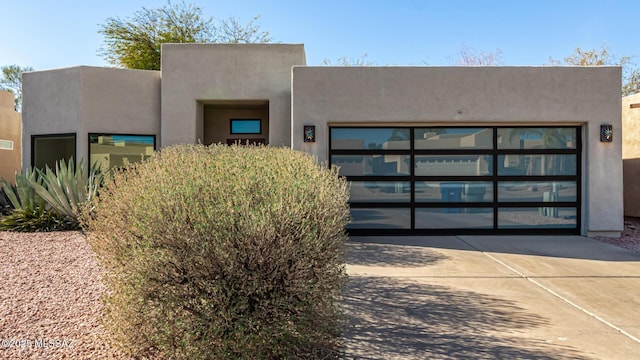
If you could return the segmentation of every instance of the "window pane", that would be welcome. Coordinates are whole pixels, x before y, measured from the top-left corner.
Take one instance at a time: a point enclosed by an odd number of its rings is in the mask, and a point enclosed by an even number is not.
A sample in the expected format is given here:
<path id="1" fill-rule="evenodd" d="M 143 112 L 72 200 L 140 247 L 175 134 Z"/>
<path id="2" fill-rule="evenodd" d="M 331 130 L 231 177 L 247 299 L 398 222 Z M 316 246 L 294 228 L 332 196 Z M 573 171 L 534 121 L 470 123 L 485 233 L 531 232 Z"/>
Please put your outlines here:
<path id="1" fill-rule="evenodd" d="M 350 184 L 350 201 L 355 202 L 410 202 L 410 182 L 406 181 L 368 181 L 364 182 L 360 181 L 352 181 Z"/>
<path id="2" fill-rule="evenodd" d="M 500 229 L 519 228 L 577 228 L 577 213 L 576 208 L 541 207 L 539 208 L 498 208 L 498 226 Z"/>
<path id="3" fill-rule="evenodd" d="M 523 176 L 528 175 L 537 176 L 544 175 L 548 176 L 559 175 L 576 175 L 577 166 L 576 159 L 576 155 L 499 155 L 498 160 L 498 175 L 509 176 Z"/>
<path id="4" fill-rule="evenodd" d="M 406 128 L 331 128 L 331 149 L 410 149 L 410 129 Z"/>
<path id="5" fill-rule="evenodd" d="M 416 182 L 415 187 L 415 201 L 418 202 L 493 202 L 493 187 L 491 182 L 467 182 L 457 181 L 455 182 Z"/>
<path id="6" fill-rule="evenodd" d="M 90 160 L 92 164 L 98 162 L 109 168 L 124 166 L 125 159 L 131 163 L 140 161 L 153 155 L 155 147 L 155 137 L 143 135 L 117 135 L 95 134 L 89 134 L 89 140 L 90 144 L 89 151 Z"/>
<path id="7" fill-rule="evenodd" d="M 576 128 L 498 128 L 498 149 L 576 149 Z"/>
<path id="8" fill-rule="evenodd" d="M 493 159 L 491 155 L 417 155 L 415 158 L 415 175 L 420 176 L 454 176 L 458 175 L 465 176 L 491 175 L 493 171 L 492 162 Z"/>
<path id="9" fill-rule="evenodd" d="M 493 129 L 489 128 L 418 128 L 414 130 L 415 149 L 493 149 Z"/>
<path id="10" fill-rule="evenodd" d="M 261 119 L 231 119 L 231 134 L 261 134 Z"/>
<path id="11" fill-rule="evenodd" d="M 421 229 L 446 229 L 493 228 L 493 208 L 420 208 L 415 210 L 415 227 Z"/>
<path id="12" fill-rule="evenodd" d="M 69 161 L 69 159 L 75 157 L 76 147 L 76 134 L 71 135 L 64 135 L 60 136 L 56 135 L 38 135 L 33 137 L 32 149 L 33 153 L 33 168 L 43 169 L 48 165 L 51 169 L 55 169 L 56 163 L 62 160 Z"/>
<path id="13" fill-rule="evenodd" d="M 335 155 L 330 157 L 332 165 L 340 166 L 339 174 L 345 176 L 371 175 L 380 176 L 409 175 L 409 169 L 410 155 Z"/>
<path id="14" fill-rule="evenodd" d="M 503 202 L 577 202 L 577 187 L 576 182 L 545 182 L 498 182 L 498 201 Z"/>
<path id="15" fill-rule="evenodd" d="M 389 228 L 406 229 L 410 228 L 411 222 L 410 217 L 412 212 L 407 208 L 351 208 L 352 222 L 346 227 L 351 229 L 366 228 L 376 229 L 381 228 Z"/>

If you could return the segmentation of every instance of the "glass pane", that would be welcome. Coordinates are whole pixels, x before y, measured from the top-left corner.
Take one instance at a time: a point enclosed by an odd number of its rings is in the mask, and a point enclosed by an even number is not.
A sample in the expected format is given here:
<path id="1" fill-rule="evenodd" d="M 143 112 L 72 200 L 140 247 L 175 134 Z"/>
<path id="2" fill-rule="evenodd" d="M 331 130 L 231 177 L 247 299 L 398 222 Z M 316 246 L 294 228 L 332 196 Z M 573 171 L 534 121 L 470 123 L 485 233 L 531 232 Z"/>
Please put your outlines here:
<path id="1" fill-rule="evenodd" d="M 351 229 L 366 228 L 385 228 L 408 229 L 411 225 L 411 211 L 407 208 L 352 208 L 351 210 L 352 222 L 346 227 Z"/>
<path id="2" fill-rule="evenodd" d="M 577 213 L 576 208 L 541 207 L 539 208 L 498 208 L 498 227 L 502 229 L 517 228 L 577 228 Z"/>
<path id="3" fill-rule="evenodd" d="M 415 201 L 418 202 L 493 202 L 493 187 L 491 182 L 463 182 L 457 181 L 455 182 L 416 182 L 415 187 Z"/>
<path id="4" fill-rule="evenodd" d="M 125 159 L 131 163 L 140 161 L 153 155 L 155 147 L 155 137 L 143 135 L 119 135 L 91 134 L 89 137 L 90 146 L 89 151 L 90 160 L 92 164 L 98 162 L 109 168 L 124 166 Z"/>
<path id="5" fill-rule="evenodd" d="M 503 202 L 577 202 L 577 186 L 576 182 L 498 182 L 498 201 Z"/>
<path id="6" fill-rule="evenodd" d="M 489 128 L 418 128 L 414 130 L 415 149 L 493 149 L 493 129 Z"/>
<path id="7" fill-rule="evenodd" d="M 549 176 L 558 175 L 576 175 L 577 166 L 576 159 L 576 155 L 498 155 L 498 175 L 507 176 L 545 175 Z"/>
<path id="8" fill-rule="evenodd" d="M 498 149 L 576 149 L 576 128 L 555 128 L 551 127 L 547 128 L 543 127 L 541 128 L 498 128 Z"/>
<path id="9" fill-rule="evenodd" d="M 55 169 L 56 163 L 62 160 L 68 161 L 75 156 L 76 148 L 76 135 L 70 135 L 58 136 L 56 135 L 39 135 L 34 137 L 32 146 L 33 152 L 33 168 L 43 169 L 47 166 L 52 169 Z"/>
<path id="10" fill-rule="evenodd" d="M 331 128 L 331 149 L 410 149 L 410 129 L 406 128 Z"/>
<path id="11" fill-rule="evenodd" d="M 493 228 L 493 208 L 420 208 L 415 210 L 415 227 L 421 229 L 444 229 Z"/>
<path id="12" fill-rule="evenodd" d="M 261 119 L 231 119 L 231 134 L 261 134 Z"/>
<path id="13" fill-rule="evenodd" d="M 343 176 L 373 175 L 380 176 L 409 175 L 409 169 L 410 155 L 332 155 L 330 164 L 339 166 L 339 174 Z"/>
<path id="14" fill-rule="evenodd" d="M 415 158 L 415 175 L 420 176 L 457 176 L 455 175 L 466 176 L 491 175 L 493 171 L 492 162 L 494 158 L 490 155 L 417 155 Z"/>
<path id="15" fill-rule="evenodd" d="M 400 181 L 396 182 L 390 181 L 352 181 L 350 184 L 350 201 L 355 202 L 410 202 L 410 182 Z"/>

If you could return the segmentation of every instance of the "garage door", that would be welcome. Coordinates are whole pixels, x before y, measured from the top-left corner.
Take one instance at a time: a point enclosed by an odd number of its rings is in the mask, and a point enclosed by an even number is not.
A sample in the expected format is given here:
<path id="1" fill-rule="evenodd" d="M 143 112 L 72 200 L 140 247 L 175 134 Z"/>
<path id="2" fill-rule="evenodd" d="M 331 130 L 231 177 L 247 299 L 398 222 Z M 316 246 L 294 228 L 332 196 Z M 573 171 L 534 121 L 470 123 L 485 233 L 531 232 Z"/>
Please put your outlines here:
<path id="1" fill-rule="evenodd" d="M 579 127 L 330 127 L 330 164 L 339 166 L 339 172 L 351 183 L 350 198 L 352 221 L 348 227 L 351 235 L 428 234 L 578 234 L 580 229 L 581 159 L 581 133 Z"/>

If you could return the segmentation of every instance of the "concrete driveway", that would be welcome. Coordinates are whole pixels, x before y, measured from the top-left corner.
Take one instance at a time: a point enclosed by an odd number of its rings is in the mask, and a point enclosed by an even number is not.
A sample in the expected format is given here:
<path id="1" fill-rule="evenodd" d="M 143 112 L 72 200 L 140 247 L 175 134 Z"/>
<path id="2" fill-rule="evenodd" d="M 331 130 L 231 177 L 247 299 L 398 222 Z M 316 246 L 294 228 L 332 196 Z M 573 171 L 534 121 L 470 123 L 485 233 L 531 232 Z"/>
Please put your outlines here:
<path id="1" fill-rule="evenodd" d="M 345 305 L 350 324 L 345 334 L 348 358 L 369 359 L 640 359 L 640 255 L 617 247 L 580 236 L 445 236 L 439 237 L 352 237 L 348 247 L 348 271 L 350 279 L 345 296 Z"/>

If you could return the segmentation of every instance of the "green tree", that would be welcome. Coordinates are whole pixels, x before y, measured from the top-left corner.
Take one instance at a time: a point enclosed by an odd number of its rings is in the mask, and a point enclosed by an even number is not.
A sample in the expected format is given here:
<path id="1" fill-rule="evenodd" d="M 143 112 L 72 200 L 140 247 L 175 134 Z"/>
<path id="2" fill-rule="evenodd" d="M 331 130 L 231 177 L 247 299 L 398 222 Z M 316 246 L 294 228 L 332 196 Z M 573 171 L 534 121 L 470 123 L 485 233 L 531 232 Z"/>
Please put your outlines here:
<path id="1" fill-rule="evenodd" d="M 258 16 L 243 26 L 236 18 L 220 21 L 204 16 L 201 8 L 195 4 L 182 2 L 176 5 L 168 1 L 164 6 L 153 9 L 143 8 L 127 18 L 111 17 L 101 24 L 98 32 L 104 36 L 104 45 L 99 51 L 100 55 L 111 64 L 120 67 L 135 69 L 160 70 L 161 44 L 166 43 L 264 43 L 272 41 L 268 32 L 262 31 L 256 23 Z"/>
<path id="2" fill-rule="evenodd" d="M 622 81 L 622 97 L 640 92 L 640 73 L 639 69 L 634 67 L 634 65 L 631 61 L 632 57 L 628 56 L 624 56 L 618 57 L 613 54 L 607 46 L 603 46 L 599 49 L 593 49 L 585 50 L 579 47 L 576 48 L 573 53 L 566 57 L 562 61 L 551 58 L 549 58 L 550 65 L 596 66 L 621 66 L 623 70 Z"/>
<path id="3" fill-rule="evenodd" d="M 23 67 L 13 64 L 15 65 L 8 65 L 0 67 L 0 89 L 13 93 L 15 98 L 15 108 L 17 111 L 21 111 L 22 101 L 22 78 L 21 76 L 23 72 L 33 71 L 34 70 L 31 66 L 27 66 Z"/>

